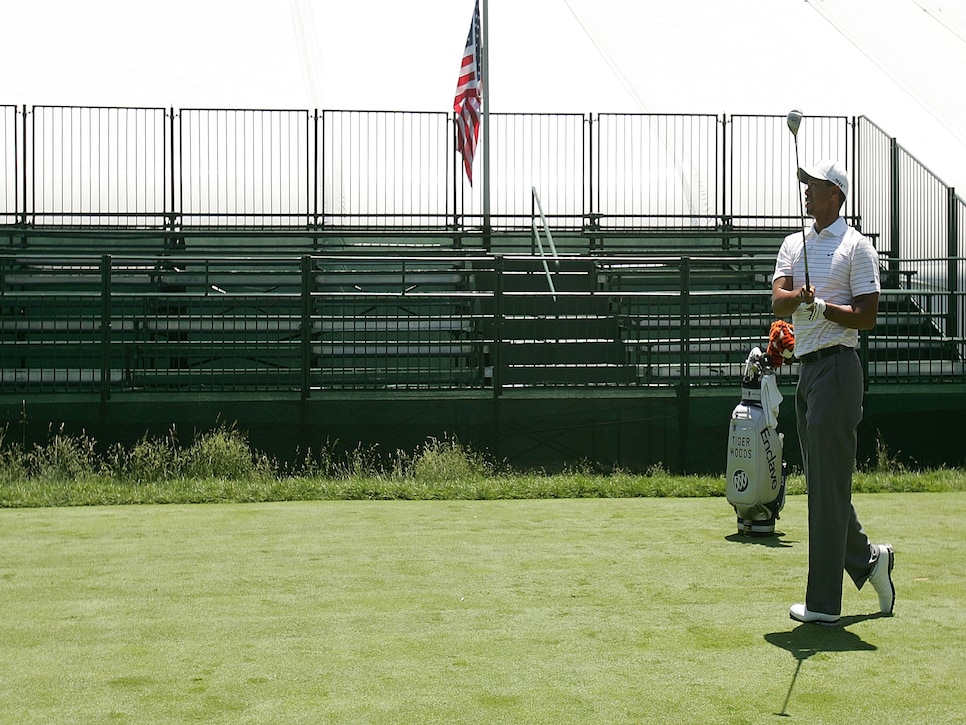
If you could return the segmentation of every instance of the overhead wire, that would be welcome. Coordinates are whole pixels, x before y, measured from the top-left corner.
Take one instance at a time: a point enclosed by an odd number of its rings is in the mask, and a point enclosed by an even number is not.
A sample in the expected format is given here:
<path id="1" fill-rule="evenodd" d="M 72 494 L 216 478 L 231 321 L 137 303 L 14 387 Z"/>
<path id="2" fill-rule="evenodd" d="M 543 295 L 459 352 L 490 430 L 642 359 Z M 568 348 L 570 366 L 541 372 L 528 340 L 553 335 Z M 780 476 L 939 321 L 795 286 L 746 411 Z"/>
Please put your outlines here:
<path id="1" fill-rule="evenodd" d="M 623 71 L 619 64 L 598 39 L 588 22 L 574 6 L 572 0 L 565 0 L 566 5 L 594 47 L 610 68 L 621 84 L 638 106 L 641 112 L 646 113 L 650 112 L 647 104 L 635 85 Z"/>
<path id="2" fill-rule="evenodd" d="M 966 144 L 966 135 L 962 130 L 953 127 L 938 113 L 896 73 L 864 44 L 859 42 L 841 23 L 836 21 L 827 10 L 824 3 L 814 2 L 814 0 L 806 0 L 804 1 L 850 44 L 863 55 L 898 86 L 918 105 L 932 118 L 961 142 Z"/>
<path id="3" fill-rule="evenodd" d="M 326 76 L 321 54 L 317 28 L 311 6 L 311 0 L 290 0 L 289 5 L 306 92 L 312 108 L 318 112 L 320 103 L 320 88 L 325 84 Z M 334 154 L 337 162 L 333 172 L 333 180 L 338 198 L 339 208 L 342 213 L 346 212 L 347 205 L 342 182 L 340 155 Z"/>
<path id="4" fill-rule="evenodd" d="M 687 151 L 676 150 L 668 140 L 664 131 L 659 127 L 655 127 L 655 120 L 649 117 L 652 111 L 648 110 L 647 104 L 638 88 L 623 70 L 617 61 L 598 39 L 589 22 L 582 15 L 574 5 L 574 0 L 565 0 L 566 5 L 595 48 L 648 120 L 672 163 L 676 177 L 689 213 L 707 213 L 708 209 L 705 186 L 700 179 L 700 174 L 696 179 L 692 167 L 693 163 Z M 683 160 L 679 158 L 679 154 L 688 157 Z"/>
<path id="5" fill-rule="evenodd" d="M 963 43 L 966 43 L 966 37 L 955 28 L 945 19 L 941 17 L 934 11 L 930 8 L 925 6 L 920 0 L 909 0 L 915 5 L 928 15 L 932 19 L 948 31 Z"/>

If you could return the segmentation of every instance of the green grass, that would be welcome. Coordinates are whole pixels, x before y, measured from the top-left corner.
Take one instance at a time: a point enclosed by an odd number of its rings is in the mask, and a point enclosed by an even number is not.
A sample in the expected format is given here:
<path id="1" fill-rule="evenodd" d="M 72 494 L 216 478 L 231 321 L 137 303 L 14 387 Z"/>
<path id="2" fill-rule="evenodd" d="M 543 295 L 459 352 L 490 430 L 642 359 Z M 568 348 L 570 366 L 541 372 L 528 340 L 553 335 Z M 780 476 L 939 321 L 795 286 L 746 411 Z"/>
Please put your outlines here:
<path id="1" fill-rule="evenodd" d="M 875 618 L 876 595 L 846 586 L 843 627 L 830 629 L 790 622 L 786 608 L 803 596 L 806 560 L 805 498 L 790 496 L 776 538 L 752 539 L 736 536 L 733 513 L 723 498 L 594 498 L 476 501 L 326 501 L 285 503 L 2 509 L 0 515 L 0 710 L 6 723 L 775 723 L 789 718 L 802 723 L 962 722 L 966 697 L 966 558 L 962 554 L 966 493 L 856 494 L 856 507 L 870 535 L 895 544 L 898 597 L 895 617 Z"/>
<path id="2" fill-rule="evenodd" d="M 180 446 L 173 432 L 162 440 L 143 440 L 127 451 L 116 446 L 102 453 L 92 439 L 53 432 L 46 444 L 28 448 L 11 442 L 0 430 L 0 507 L 89 506 L 94 505 L 204 503 L 382 499 L 421 500 L 678 497 L 724 496 L 724 475 L 674 476 L 658 464 L 642 474 L 618 470 L 603 474 L 590 465 L 555 475 L 510 470 L 454 440 L 430 440 L 412 454 L 400 450 L 386 456 L 374 449 L 357 448 L 338 457 L 326 445 L 296 465 L 281 465 L 249 447 L 248 439 L 232 428 L 200 433 L 190 445 Z M 966 471 L 961 469 L 909 470 L 891 460 L 883 448 L 874 465 L 855 472 L 855 492 L 927 492 L 966 491 Z M 789 494 L 802 493 L 806 487 L 800 474 L 788 478 Z"/>

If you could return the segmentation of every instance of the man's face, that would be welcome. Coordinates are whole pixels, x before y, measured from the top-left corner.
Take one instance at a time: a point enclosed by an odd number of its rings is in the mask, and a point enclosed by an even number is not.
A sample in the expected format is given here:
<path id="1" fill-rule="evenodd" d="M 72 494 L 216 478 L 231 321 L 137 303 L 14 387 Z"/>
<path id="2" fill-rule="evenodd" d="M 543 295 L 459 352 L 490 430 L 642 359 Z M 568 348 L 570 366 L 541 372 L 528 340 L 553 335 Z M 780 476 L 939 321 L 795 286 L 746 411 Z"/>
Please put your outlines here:
<path id="1" fill-rule="evenodd" d="M 840 193 L 838 187 L 831 182 L 810 177 L 805 192 L 806 212 L 810 217 L 827 216 L 833 213 L 837 213 L 840 206 Z"/>

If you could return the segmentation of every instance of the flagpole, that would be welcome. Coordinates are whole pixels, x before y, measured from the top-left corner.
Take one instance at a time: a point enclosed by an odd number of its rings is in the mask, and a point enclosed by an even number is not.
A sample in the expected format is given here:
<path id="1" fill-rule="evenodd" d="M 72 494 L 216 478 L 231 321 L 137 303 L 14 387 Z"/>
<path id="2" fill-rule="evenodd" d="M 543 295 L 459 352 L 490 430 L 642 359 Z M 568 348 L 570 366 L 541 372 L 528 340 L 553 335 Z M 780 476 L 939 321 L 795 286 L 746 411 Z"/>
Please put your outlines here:
<path id="1" fill-rule="evenodd" d="M 482 94 L 482 134 L 483 156 L 482 162 L 483 181 L 482 198 L 483 210 L 483 230 L 485 245 L 488 250 L 491 226 L 490 193 L 490 151 L 489 100 L 490 78 L 488 66 L 488 0 L 481 0 L 481 28 L 482 50 L 481 57 L 483 85 Z"/>

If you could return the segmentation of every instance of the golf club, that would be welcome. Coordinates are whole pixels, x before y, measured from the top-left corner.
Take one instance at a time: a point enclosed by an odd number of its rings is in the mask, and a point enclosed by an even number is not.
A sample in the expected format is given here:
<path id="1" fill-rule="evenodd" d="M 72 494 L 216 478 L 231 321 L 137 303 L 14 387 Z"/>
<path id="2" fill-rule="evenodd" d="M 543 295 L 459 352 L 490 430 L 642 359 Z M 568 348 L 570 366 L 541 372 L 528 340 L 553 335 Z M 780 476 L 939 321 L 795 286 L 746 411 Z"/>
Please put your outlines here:
<path id="1" fill-rule="evenodd" d="M 794 138 L 795 158 L 795 175 L 800 211 L 800 222 L 803 228 L 803 252 L 805 272 L 805 284 L 806 288 L 810 287 L 807 251 L 805 243 L 805 237 L 807 233 L 805 226 L 805 217 L 800 186 L 799 169 L 801 168 L 799 160 L 798 143 L 798 133 L 803 117 L 801 111 L 797 110 L 792 110 L 787 114 L 786 123 Z"/>

